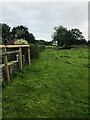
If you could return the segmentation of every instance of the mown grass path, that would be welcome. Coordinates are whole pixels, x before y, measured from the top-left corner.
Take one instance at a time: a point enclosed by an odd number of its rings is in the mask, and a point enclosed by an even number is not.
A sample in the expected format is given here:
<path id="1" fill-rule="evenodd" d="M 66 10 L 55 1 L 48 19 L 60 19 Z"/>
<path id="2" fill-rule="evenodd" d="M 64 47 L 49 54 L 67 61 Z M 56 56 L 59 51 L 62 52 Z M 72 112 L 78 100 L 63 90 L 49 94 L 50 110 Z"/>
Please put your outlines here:
<path id="1" fill-rule="evenodd" d="M 88 66 L 88 58 L 87 49 L 71 50 L 62 50 L 58 51 L 50 49 L 47 49 L 41 53 L 38 59 L 34 60 L 33 61 L 31 66 L 24 67 L 26 68 L 21 71 L 22 72 L 17 73 L 15 77 L 10 84 L 6 85 L 3 89 L 3 118 L 65 118 L 65 117 L 69 118 L 73 117 L 74 118 L 86 118 L 88 115 Z"/>

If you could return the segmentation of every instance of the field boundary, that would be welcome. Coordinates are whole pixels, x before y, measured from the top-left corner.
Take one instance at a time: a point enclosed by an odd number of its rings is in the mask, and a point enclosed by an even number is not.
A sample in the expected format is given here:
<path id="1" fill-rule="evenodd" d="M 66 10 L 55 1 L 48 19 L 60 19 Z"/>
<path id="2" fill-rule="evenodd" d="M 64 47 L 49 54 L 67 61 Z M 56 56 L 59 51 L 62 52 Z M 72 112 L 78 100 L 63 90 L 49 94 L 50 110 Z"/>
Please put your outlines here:
<path id="1" fill-rule="evenodd" d="M 5 68 L 6 76 L 7 79 L 9 83 L 10 82 L 10 78 L 9 67 L 8 66 L 10 65 L 18 62 L 20 70 L 21 69 L 23 68 L 22 59 L 22 55 L 23 57 L 22 52 L 22 48 L 26 47 L 27 48 L 29 49 L 27 50 L 28 56 L 28 63 L 30 66 L 30 45 L 5 45 L 7 46 L 3 45 L 0 45 L 0 49 L 3 49 L 1 50 L 5 52 L 1 52 L 0 56 L 2 56 L 0 57 L 4 56 L 4 64 L 0 64 L 0 68 L 1 70 L 3 66 Z M 18 55 L 18 59 L 19 60 L 15 61 L 16 60 L 8 62 L 8 55 L 13 55 L 14 54 L 17 53 Z M 18 48 L 18 50 L 9 51 L 6 49 L 11 48 L 11 49 L 14 48 Z"/>

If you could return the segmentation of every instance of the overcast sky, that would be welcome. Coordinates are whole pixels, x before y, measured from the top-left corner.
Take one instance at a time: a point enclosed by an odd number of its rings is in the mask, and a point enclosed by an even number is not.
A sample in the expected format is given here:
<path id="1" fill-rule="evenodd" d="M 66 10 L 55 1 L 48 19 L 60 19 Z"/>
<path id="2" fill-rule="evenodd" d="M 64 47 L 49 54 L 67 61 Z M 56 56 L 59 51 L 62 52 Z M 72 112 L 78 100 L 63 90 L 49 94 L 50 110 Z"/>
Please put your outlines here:
<path id="1" fill-rule="evenodd" d="M 83 32 L 83 34 L 87 40 L 88 36 L 88 3 L 86 2 L 66 2 L 40 2 L 36 3 L 30 2 L 17 2 L 13 3 L 9 2 L 10 3 L 4 2 L 2 5 L 2 22 L 7 23 L 8 25 L 12 27 L 14 26 L 21 25 L 21 24 L 27 27 L 28 27 L 29 31 L 30 32 L 34 35 L 36 39 L 43 39 L 49 41 L 51 40 L 51 35 L 52 35 L 54 31 L 53 29 L 55 26 L 64 25 L 62 26 L 69 28 L 67 29 L 78 28 Z M 1 22 L 1 18 L 0 20 Z"/>

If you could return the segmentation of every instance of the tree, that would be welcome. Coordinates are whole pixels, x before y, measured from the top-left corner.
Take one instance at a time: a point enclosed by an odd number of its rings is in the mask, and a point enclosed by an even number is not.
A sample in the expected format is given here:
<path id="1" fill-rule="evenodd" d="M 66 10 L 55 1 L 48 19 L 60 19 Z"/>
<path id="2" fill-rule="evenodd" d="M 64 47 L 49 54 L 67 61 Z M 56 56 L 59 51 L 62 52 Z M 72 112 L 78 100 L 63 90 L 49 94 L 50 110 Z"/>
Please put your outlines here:
<path id="1" fill-rule="evenodd" d="M 34 35 L 31 33 L 29 33 L 29 35 L 28 40 L 27 38 L 28 43 L 35 43 L 36 41 Z"/>
<path id="2" fill-rule="evenodd" d="M 36 40 L 36 43 L 39 45 L 46 45 L 46 41 L 44 40 Z"/>
<path id="3" fill-rule="evenodd" d="M 82 33 L 79 29 L 75 28 L 76 29 L 71 29 L 71 31 L 73 38 L 74 44 L 86 44 L 87 42 L 84 37 Z"/>
<path id="4" fill-rule="evenodd" d="M 10 27 L 6 24 L 0 24 L 0 25 L 2 28 L 2 44 L 6 44 L 7 41 L 8 43 L 10 36 L 11 33 L 10 32 Z"/>
<path id="5" fill-rule="evenodd" d="M 28 28 L 24 27 L 25 26 L 19 25 L 21 26 L 13 27 L 11 34 L 11 38 L 13 39 L 18 38 L 18 39 L 22 38 L 22 39 L 26 37 L 24 36 L 27 31 L 28 33 Z"/>
<path id="6" fill-rule="evenodd" d="M 35 39 L 35 38 L 32 33 L 29 33 L 28 28 L 21 25 L 20 26 L 14 27 L 12 30 L 11 35 L 11 39 L 24 39 L 29 43 L 34 43 Z"/>
<path id="7" fill-rule="evenodd" d="M 66 28 L 62 26 L 58 26 L 60 27 L 55 27 L 54 29 L 55 31 L 52 37 L 53 39 L 53 41 L 57 41 L 59 46 L 61 45 L 61 46 L 65 44 L 66 45 L 71 45 L 72 43 L 72 35 L 70 29 L 68 32 L 67 28 Z"/>
<path id="8" fill-rule="evenodd" d="M 61 46 L 65 45 L 63 46 L 69 46 L 75 44 L 83 44 L 87 43 L 83 35 L 82 36 L 82 32 L 78 29 L 75 29 L 77 28 L 70 30 L 66 30 L 68 29 L 62 26 L 58 26 L 60 27 L 56 27 L 54 28 L 55 32 L 54 32 L 52 37 L 53 39 L 53 41 L 57 41 L 59 46 L 61 45 Z"/>

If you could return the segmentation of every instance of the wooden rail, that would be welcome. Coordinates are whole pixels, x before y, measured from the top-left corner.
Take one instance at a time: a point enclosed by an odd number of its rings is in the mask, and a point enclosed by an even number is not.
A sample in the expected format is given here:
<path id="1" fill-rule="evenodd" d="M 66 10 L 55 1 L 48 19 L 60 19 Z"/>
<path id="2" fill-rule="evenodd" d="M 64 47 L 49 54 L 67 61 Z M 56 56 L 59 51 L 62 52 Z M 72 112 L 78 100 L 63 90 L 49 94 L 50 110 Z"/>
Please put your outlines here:
<path id="1" fill-rule="evenodd" d="M 8 62 L 8 66 L 18 62 L 19 61 L 10 61 L 12 62 Z M 5 66 L 4 64 L 0 64 L 0 69 Z"/>
<path id="2" fill-rule="evenodd" d="M 7 46 L 4 45 L 0 45 L 0 48 L 13 48 L 26 47 L 30 47 L 30 45 L 5 45 Z"/>
<path id="3" fill-rule="evenodd" d="M 14 50 L 16 51 L 5 52 L 1 54 L 3 55 L 7 55 L 17 53 L 19 53 L 19 50 Z"/>
<path id="4" fill-rule="evenodd" d="M 2 64 L 1 63 L 0 68 L 3 67 L 5 67 L 5 69 L 7 77 L 8 82 L 10 82 L 10 76 L 9 69 L 8 65 L 13 64 L 18 61 L 15 61 L 8 62 L 8 55 L 16 53 L 18 53 L 19 57 L 18 56 L 19 59 L 18 64 L 19 62 L 19 66 L 21 70 L 23 68 L 22 59 L 22 48 L 24 47 L 28 48 L 28 52 L 27 50 L 28 54 L 28 63 L 30 66 L 30 45 L 10 45 L 4 46 L 6 45 L 0 45 L 0 49 L 4 49 L 4 51 L 1 55 L 5 56 L 4 57 L 4 64 Z M 20 50 L 8 51 L 7 51 L 7 48 L 17 48 Z"/>

